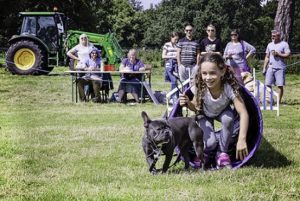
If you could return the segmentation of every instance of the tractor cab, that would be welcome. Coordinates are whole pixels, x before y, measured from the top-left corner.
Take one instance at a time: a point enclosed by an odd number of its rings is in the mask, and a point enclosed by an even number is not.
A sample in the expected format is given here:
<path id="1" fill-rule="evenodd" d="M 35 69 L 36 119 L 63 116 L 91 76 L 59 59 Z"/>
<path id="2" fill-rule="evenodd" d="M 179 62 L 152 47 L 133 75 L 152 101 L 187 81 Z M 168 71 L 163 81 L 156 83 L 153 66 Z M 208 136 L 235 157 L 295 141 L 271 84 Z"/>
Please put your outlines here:
<path id="1" fill-rule="evenodd" d="M 65 33 L 65 18 L 64 14 L 55 12 L 22 12 L 19 14 L 23 17 L 23 21 L 20 33 L 20 35 L 26 35 L 39 38 L 40 40 L 44 42 L 49 49 L 49 51 L 56 51 L 61 47 L 62 43 L 63 34 Z"/>

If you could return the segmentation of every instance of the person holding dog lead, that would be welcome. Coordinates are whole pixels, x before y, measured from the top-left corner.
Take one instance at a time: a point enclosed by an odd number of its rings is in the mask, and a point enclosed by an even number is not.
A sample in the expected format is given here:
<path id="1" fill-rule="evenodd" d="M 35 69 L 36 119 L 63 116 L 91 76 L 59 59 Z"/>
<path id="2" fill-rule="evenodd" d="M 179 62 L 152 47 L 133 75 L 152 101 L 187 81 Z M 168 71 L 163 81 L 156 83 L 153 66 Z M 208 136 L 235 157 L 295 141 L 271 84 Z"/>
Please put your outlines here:
<path id="1" fill-rule="evenodd" d="M 285 76 L 286 64 L 284 60 L 286 58 L 290 55 L 291 52 L 288 43 L 284 41 L 281 41 L 280 37 L 281 35 L 280 31 L 276 30 L 271 30 L 272 36 L 272 42 L 268 44 L 266 51 L 266 54 L 263 66 L 263 75 L 265 75 L 265 83 L 268 87 L 272 87 L 273 83 L 277 85 L 279 90 L 279 103 L 283 102 L 282 101 L 283 93 L 283 88 L 285 84 Z"/>
<path id="2" fill-rule="evenodd" d="M 193 26 L 189 25 L 188 24 L 185 28 L 185 32 L 186 36 L 178 41 L 177 46 L 177 61 L 178 65 L 179 77 L 182 83 L 183 82 L 191 77 L 192 79 L 197 71 L 200 57 L 200 52 L 199 41 L 194 39 L 193 36 Z"/>
<path id="3" fill-rule="evenodd" d="M 248 149 L 246 140 L 249 122 L 249 116 L 244 102 L 239 92 L 240 85 L 233 72 L 230 67 L 226 65 L 221 55 L 214 53 L 207 53 L 200 59 L 200 67 L 195 77 L 195 83 L 191 88 L 191 90 L 194 95 L 193 100 L 190 101 L 187 95 L 183 94 L 180 95 L 179 102 L 181 106 L 185 105 L 190 109 L 196 112 L 199 125 L 204 133 L 204 167 L 209 168 L 210 159 L 214 158 L 218 168 L 222 168 L 224 167 L 231 168 L 231 160 L 229 154 L 229 144 L 233 138 L 234 135 L 234 110 L 239 114 L 240 120 L 240 126 L 237 144 L 236 147 L 236 158 L 242 160 L 248 155 Z M 222 126 L 222 130 L 217 137 L 213 124 L 214 120 L 221 122 Z M 233 104 L 234 109 L 230 106 Z M 212 155 L 216 152 L 216 156 Z"/>

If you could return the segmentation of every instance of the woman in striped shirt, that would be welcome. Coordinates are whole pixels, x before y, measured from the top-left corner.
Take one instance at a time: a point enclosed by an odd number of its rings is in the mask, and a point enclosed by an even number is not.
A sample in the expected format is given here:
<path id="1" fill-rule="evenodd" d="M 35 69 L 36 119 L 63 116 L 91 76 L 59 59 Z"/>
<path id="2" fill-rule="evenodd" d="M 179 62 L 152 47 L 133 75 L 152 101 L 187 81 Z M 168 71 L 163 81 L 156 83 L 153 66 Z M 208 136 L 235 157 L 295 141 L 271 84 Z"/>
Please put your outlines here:
<path id="1" fill-rule="evenodd" d="M 178 69 L 176 57 L 176 51 L 177 53 L 176 44 L 177 42 L 179 37 L 177 32 L 172 32 L 170 37 L 170 41 L 164 44 L 162 53 L 162 57 L 165 61 L 165 81 L 170 82 L 171 82 L 171 89 L 172 91 L 175 87 L 176 89 L 176 78 L 174 75 L 178 76 Z M 172 97 L 171 96 L 173 104 L 177 99 L 178 95 L 176 94 L 175 94 Z"/>

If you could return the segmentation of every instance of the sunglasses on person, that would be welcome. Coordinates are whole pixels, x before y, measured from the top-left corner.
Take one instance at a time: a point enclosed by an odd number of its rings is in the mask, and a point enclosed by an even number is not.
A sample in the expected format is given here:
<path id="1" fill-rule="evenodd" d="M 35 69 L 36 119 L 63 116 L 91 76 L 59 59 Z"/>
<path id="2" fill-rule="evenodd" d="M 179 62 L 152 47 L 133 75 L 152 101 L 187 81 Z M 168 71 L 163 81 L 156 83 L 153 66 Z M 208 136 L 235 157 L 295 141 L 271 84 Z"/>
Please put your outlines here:
<path id="1" fill-rule="evenodd" d="M 188 32 L 192 32 L 194 30 L 190 29 L 187 29 L 184 31 Z"/>
<path id="2" fill-rule="evenodd" d="M 238 36 L 236 35 L 238 34 L 235 33 L 231 34 L 231 36 Z"/>
<path id="3" fill-rule="evenodd" d="M 207 29 L 207 32 L 215 32 L 215 30 L 211 29 Z"/>

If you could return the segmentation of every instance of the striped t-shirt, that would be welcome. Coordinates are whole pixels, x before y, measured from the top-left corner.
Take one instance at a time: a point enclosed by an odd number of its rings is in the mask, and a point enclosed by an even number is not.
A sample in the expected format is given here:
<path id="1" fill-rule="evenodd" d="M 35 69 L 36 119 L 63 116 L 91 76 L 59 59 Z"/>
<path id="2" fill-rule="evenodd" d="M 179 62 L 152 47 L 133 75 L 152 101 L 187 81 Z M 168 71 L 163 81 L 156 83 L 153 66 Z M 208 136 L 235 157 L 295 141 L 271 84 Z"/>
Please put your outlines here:
<path id="1" fill-rule="evenodd" d="M 177 42 L 177 47 L 181 49 L 181 53 L 180 56 L 181 60 L 181 64 L 185 66 L 195 65 L 197 61 L 197 51 L 201 50 L 200 49 L 199 41 L 197 40 L 190 40 L 185 37 L 185 38 L 180 39 L 178 43 Z"/>
<path id="2" fill-rule="evenodd" d="M 174 47 L 173 44 L 170 42 L 168 42 L 164 44 L 163 49 L 164 50 L 166 50 L 166 56 L 169 58 L 176 59 L 176 54 L 177 50 L 176 45 Z"/>

